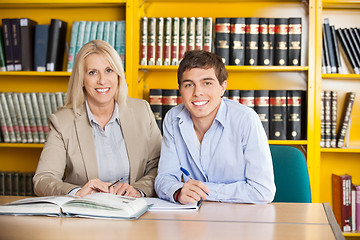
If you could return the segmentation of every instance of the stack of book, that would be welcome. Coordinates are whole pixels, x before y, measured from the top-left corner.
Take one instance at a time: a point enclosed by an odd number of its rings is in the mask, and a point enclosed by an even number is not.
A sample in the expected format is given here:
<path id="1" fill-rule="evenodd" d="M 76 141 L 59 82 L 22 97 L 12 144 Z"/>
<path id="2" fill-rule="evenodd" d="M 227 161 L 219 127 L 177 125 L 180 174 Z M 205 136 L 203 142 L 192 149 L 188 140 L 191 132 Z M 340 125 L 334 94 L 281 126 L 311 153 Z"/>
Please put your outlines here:
<path id="1" fill-rule="evenodd" d="M 184 55 L 185 51 L 197 49 L 201 50 L 212 51 L 213 47 L 213 23 L 212 18 L 196 17 L 180 17 L 165 17 L 153 18 L 142 17 L 141 22 L 140 61 L 140 65 L 178 65 Z"/>
<path id="2" fill-rule="evenodd" d="M 322 73 L 337 73 L 341 74 L 345 72 L 342 66 L 341 57 L 343 52 L 346 58 L 350 63 L 354 74 L 360 74 L 360 28 L 341 28 L 335 29 L 335 25 L 330 25 L 328 17 L 323 20 L 323 40 Z"/>
<path id="3" fill-rule="evenodd" d="M 0 110 L 1 142 L 10 143 L 44 143 L 49 130 L 48 116 L 64 105 L 65 98 L 66 94 L 62 92 L 50 93 L 45 93 L 33 92 L 29 93 L 15 92 L 0 92 Z"/>
<path id="4" fill-rule="evenodd" d="M 302 29 L 301 18 L 268 18 L 246 17 L 237 17 L 235 18 L 216 18 L 215 29 L 215 51 L 222 59 L 225 65 L 248 65 L 253 66 L 257 65 L 270 66 L 301 66 L 301 45 Z"/>
<path id="5" fill-rule="evenodd" d="M 321 92 L 321 122 L 321 135 L 320 146 L 327 148 L 338 148 L 347 147 L 350 133 L 351 119 L 351 114 L 355 100 L 356 92 L 348 92 L 346 95 L 341 117 L 340 119 L 339 126 L 337 126 L 337 113 L 338 109 L 337 105 L 338 101 L 337 91 L 326 90 Z"/>
<path id="6" fill-rule="evenodd" d="M 352 183 L 352 176 L 347 174 L 341 175 L 332 174 L 332 187 L 333 207 L 333 211 L 336 219 L 343 232 L 360 231 L 360 185 L 356 185 Z"/>
<path id="7" fill-rule="evenodd" d="M 0 195 L 25 196 L 34 196 L 32 179 L 35 173 L 31 172 L 12 172 L 0 171 Z"/>
<path id="8" fill-rule="evenodd" d="M 51 19 L 51 24 L 41 25 L 37 24 L 37 22 L 28 18 L 4 18 L 2 21 L 2 39 L 1 39 L 3 48 L 0 48 L 0 67 L 4 67 L 3 63 L 1 59 L 5 60 L 6 71 L 62 71 L 66 40 L 67 22 L 57 19 Z"/>
<path id="9" fill-rule="evenodd" d="M 125 25 L 125 21 L 74 21 L 72 26 L 68 56 L 67 67 L 67 71 L 71 73 L 74 62 L 76 55 L 83 45 L 90 41 L 97 39 L 103 40 L 107 42 L 112 46 L 113 46 L 120 56 L 123 64 L 125 64 Z"/>
<path id="10" fill-rule="evenodd" d="M 227 90 L 223 97 L 233 100 L 254 109 L 258 114 L 268 137 L 271 140 L 302 140 L 306 139 L 306 95 L 306 91 L 300 90 Z M 168 110 L 182 102 L 182 99 L 177 89 L 150 89 L 150 105 L 160 129 L 162 129 L 162 122 Z"/>

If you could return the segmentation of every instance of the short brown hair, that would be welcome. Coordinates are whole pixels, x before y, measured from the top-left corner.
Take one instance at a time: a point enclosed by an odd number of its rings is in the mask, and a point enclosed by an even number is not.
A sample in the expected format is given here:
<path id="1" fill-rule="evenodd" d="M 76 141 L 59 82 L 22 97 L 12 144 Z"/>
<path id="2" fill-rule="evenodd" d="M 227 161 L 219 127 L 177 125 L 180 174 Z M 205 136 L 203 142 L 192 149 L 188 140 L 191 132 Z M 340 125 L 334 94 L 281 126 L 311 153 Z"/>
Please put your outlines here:
<path id="1" fill-rule="evenodd" d="M 183 58 L 180 63 L 177 74 L 179 89 L 181 85 L 182 75 L 186 70 L 195 68 L 208 69 L 213 68 L 216 76 L 220 84 L 221 85 L 228 78 L 228 74 L 223 63 L 221 58 L 215 54 L 207 51 L 201 50 L 192 50 L 186 52 Z"/>

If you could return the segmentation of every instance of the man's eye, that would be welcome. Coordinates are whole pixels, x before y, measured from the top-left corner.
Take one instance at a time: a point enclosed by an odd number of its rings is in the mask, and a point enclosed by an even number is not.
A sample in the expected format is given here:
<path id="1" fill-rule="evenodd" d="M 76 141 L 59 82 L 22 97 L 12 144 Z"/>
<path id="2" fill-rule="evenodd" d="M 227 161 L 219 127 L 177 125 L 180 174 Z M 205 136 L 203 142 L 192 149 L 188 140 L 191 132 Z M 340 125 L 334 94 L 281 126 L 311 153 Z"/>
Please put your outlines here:
<path id="1" fill-rule="evenodd" d="M 185 84 L 185 87 L 191 87 L 193 85 L 191 84 Z"/>
<path id="2" fill-rule="evenodd" d="M 213 84 L 210 82 L 205 82 L 204 85 L 209 86 Z"/>

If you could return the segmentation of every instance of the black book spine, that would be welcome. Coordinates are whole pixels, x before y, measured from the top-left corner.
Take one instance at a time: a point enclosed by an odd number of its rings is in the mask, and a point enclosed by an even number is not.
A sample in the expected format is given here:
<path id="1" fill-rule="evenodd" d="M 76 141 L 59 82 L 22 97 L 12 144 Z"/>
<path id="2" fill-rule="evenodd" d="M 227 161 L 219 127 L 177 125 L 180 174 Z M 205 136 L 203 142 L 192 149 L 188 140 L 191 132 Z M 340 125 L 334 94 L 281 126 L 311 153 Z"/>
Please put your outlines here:
<path id="1" fill-rule="evenodd" d="M 323 90 L 321 92 L 321 102 L 320 119 L 321 132 L 320 143 L 320 147 L 325 147 L 325 116 L 324 111 L 325 113 L 324 100 L 324 96 L 325 94 Z"/>
<path id="2" fill-rule="evenodd" d="M 254 108 L 254 90 L 240 90 L 240 103 L 251 108 Z"/>
<path id="3" fill-rule="evenodd" d="M 240 104 L 240 90 L 228 90 L 228 98 L 236 102 L 239 102 Z"/>
<path id="4" fill-rule="evenodd" d="M 288 48 L 288 65 L 291 66 L 300 66 L 301 64 L 301 48 L 302 28 L 302 23 L 301 18 L 289 18 L 288 20 L 289 26 L 289 30 L 288 39 L 289 43 Z"/>
<path id="5" fill-rule="evenodd" d="M 14 18 L 12 19 L 11 20 L 11 24 L 12 44 L 14 45 L 12 45 L 14 69 L 16 71 L 22 71 L 21 54 L 20 32 L 20 21 L 18 18 Z"/>
<path id="6" fill-rule="evenodd" d="M 323 61 L 325 65 L 326 69 L 325 67 L 325 72 L 322 73 L 331 73 L 331 70 L 330 61 L 328 47 L 325 33 L 324 28 L 322 33 L 323 43 L 323 52 L 324 56 Z"/>
<path id="7" fill-rule="evenodd" d="M 270 61 L 271 44 L 270 40 L 269 27 L 269 18 L 260 18 L 259 21 L 259 32 L 258 61 L 258 65 L 260 65 L 269 66 L 271 62 Z"/>
<path id="8" fill-rule="evenodd" d="M 274 65 L 279 66 L 284 66 L 287 64 L 288 54 L 288 19 L 286 18 L 276 18 L 275 21 L 275 38 L 274 51 L 275 49 L 274 56 Z"/>
<path id="9" fill-rule="evenodd" d="M 355 51 L 355 55 L 359 58 L 360 58 L 360 43 L 356 38 L 355 34 L 355 30 L 353 28 L 349 28 L 348 31 L 350 39 L 354 46 Z M 360 65 L 359 66 L 360 68 Z"/>
<path id="10" fill-rule="evenodd" d="M 151 109 L 154 114 L 155 119 L 159 129 L 162 129 L 162 119 L 163 121 L 162 114 L 162 89 L 150 89 L 149 98 L 149 102 Z"/>
<path id="11" fill-rule="evenodd" d="M 333 40 L 335 53 L 335 56 L 337 71 L 340 74 L 344 73 L 343 72 L 342 65 L 341 61 L 339 48 L 337 39 L 334 25 L 331 25 L 330 28 L 331 32 L 331 36 Z"/>
<path id="12" fill-rule="evenodd" d="M 34 71 L 42 72 L 46 71 L 46 66 L 47 48 L 48 44 L 49 26 L 49 25 L 44 24 L 46 25 L 36 25 L 35 28 L 34 50 Z"/>
<path id="13" fill-rule="evenodd" d="M 258 65 L 258 51 L 259 31 L 259 18 L 252 17 L 248 17 L 246 18 L 245 19 L 246 26 L 245 41 L 245 65 L 255 66 Z"/>
<path id="14" fill-rule="evenodd" d="M 245 59 L 245 31 L 246 27 L 245 22 L 245 18 L 244 18 L 238 17 L 240 18 L 231 18 L 230 21 L 231 26 L 230 31 L 230 60 L 229 65 L 244 65 Z"/>
<path id="15" fill-rule="evenodd" d="M 230 53 L 230 18 L 216 18 L 215 23 L 215 53 L 222 58 L 222 60 L 225 65 L 229 65 Z"/>
<path id="16" fill-rule="evenodd" d="M 337 34 L 339 37 L 341 43 L 348 58 L 353 68 L 355 74 L 360 74 L 359 69 L 356 62 L 354 57 L 350 49 L 350 47 L 348 43 L 344 34 L 343 29 L 336 29 Z"/>
<path id="17" fill-rule="evenodd" d="M 355 98 L 356 94 L 355 92 L 349 92 L 346 94 L 344 106 L 343 108 L 339 126 L 339 128 L 337 140 L 337 147 L 340 148 L 344 146 L 344 142 L 346 134 L 348 130 L 350 122 L 351 114 Z"/>
<path id="18" fill-rule="evenodd" d="M 162 119 L 164 120 L 166 113 L 173 107 L 177 105 L 177 90 L 175 89 L 162 89 Z"/>
<path id="19" fill-rule="evenodd" d="M 270 108 L 269 111 L 269 119 L 270 123 L 269 128 L 269 139 L 272 140 L 286 140 L 286 105 L 286 90 L 270 90 L 269 93 Z"/>
<path id="20" fill-rule="evenodd" d="M 270 50 L 269 54 L 270 66 L 274 65 L 274 57 L 275 39 L 275 19 L 273 18 L 269 18 L 269 40 Z"/>
<path id="21" fill-rule="evenodd" d="M 20 20 L 21 52 L 21 56 L 22 70 L 25 71 L 32 71 L 34 67 L 34 35 L 36 22 L 30 19 L 26 18 L 25 18 L 20 19 Z"/>
<path id="22" fill-rule="evenodd" d="M 3 174 L 5 174 L 4 178 L 6 179 L 4 179 L 5 185 L 5 190 L 4 188 L 5 195 L 10 196 L 8 195 L 12 195 L 12 172 L 6 172 Z"/>
<path id="23" fill-rule="evenodd" d="M 331 73 L 335 73 L 337 72 L 336 65 L 335 50 L 332 36 L 331 35 L 331 31 L 328 18 L 325 18 L 323 22 L 323 30 L 325 33 L 325 39 L 327 43 L 328 50 L 330 63 L 331 71 Z"/>
<path id="24" fill-rule="evenodd" d="M 332 145 L 330 144 L 331 140 L 331 91 L 329 90 L 325 90 L 324 95 L 324 114 L 325 120 L 324 118 L 325 124 L 325 147 L 328 148 Z"/>
<path id="25" fill-rule="evenodd" d="M 337 119 L 337 92 L 335 91 L 331 91 L 331 137 L 330 146 L 333 148 L 337 147 L 336 146 L 336 141 Z"/>
<path id="26" fill-rule="evenodd" d="M 303 94 L 301 90 L 288 90 L 287 93 L 287 140 L 299 140 L 303 139 L 302 132 L 302 124 L 303 126 L 302 119 L 303 121 L 302 112 L 302 105 L 304 100 L 302 98 Z"/>
<path id="27" fill-rule="evenodd" d="M 358 55 L 356 48 L 356 46 L 353 41 L 351 36 L 350 31 L 350 30 L 346 28 L 344 29 L 343 30 L 344 34 L 349 47 L 350 47 L 350 50 L 355 60 L 356 65 L 359 69 L 360 67 L 360 55 Z"/>
<path id="28" fill-rule="evenodd" d="M 2 21 L 3 40 L 5 53 L 6 63 L 6 67 L 7 71 L 14 71 L 14 66 L 12 44 L 11 24 L 11 19 L 7 18 L 3 18 Z"/>
<path id="29" fill-rule="evenodd" d="M 255 90 L 254 93 L 254 109 L 257 113 L 261 121 L 267 136 L 269 139 L 269 106 L 270 108 L 269 101 L 269 90 Z"/>
<path id="30" fill-rule="evenodd" d="M 46 70 L 49 71 L 62 71 L 63 60 L 65 51 L 65 42 L 67 26 L 67 23 L 61 20 L 57 19 L 51 19 L 49 34 L 47 51 L 46 66 Z"/>

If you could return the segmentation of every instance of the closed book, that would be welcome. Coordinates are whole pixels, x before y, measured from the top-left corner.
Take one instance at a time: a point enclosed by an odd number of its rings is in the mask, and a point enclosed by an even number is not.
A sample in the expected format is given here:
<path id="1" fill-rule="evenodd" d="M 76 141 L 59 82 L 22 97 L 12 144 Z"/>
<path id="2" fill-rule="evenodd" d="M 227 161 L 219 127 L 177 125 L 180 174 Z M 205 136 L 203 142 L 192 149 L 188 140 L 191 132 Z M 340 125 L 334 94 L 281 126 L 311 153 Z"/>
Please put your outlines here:
<path id="1" fill-rule="evenodd" d="M 336 143 L 337 133 L 336 135 L 337 127 L 337 92 L 335 91 L 331 91 L 331 134 L 330 147 L 334 148 L 336 147 Z"/>
<path id="2" fill-rule="evenodd" d="M 286 18 L 276 18 L 275 21 L 275 33 L 274 54 L 274 65 L 277 66 L 283 66 L 287 65 L 288 59 L 288 19 Z"/>
<path id="3" fill-rule="evenodd" d="M 148 24 L 148 18 L 146 17 L 142 17 L 141 20 L 141 33 L 140 50 L 140 65 L 144 65 L 143 66 L 147 65 L 147 42 Z"/>
<path id="4" fill-rule="evenodd" d="M 320 128 L 321 132 L 320 141 L 320 147 L 325 147 L 325 117 L 324 96 L 325 94 L 323 90 L 322 89 L 320 99 L 321 97 L 320 105 L 321 103 L 320 112 Z"/>
<path id="5" fill-rule="evenodd" d="M 25 127 L 21 110 L 20 105 L 19 99 L 18 97 L 18 93 L 15 92 L 11 94 L 15 112 L 21 138 L 21 142 L 23 143 L 27 143 L 27 138 L 25 130 Z"/>
<path id="6" fill-rule="evenodd" d="M 333 207 L 333 211 L 336 219 L 342 231 L 347 232 L 351 231 L 351 192 L 352 178 L 349 174 L 341 175 L 332 174 L 332 187 Z"/>
<path id="7" fill-rule="evenodd" d="M 186 17 L 182 17 L 181 19 L 180 17 L 179 28 L 179 53 L 178 58 L 180 62 L 182 58 L 183 58 L 186 51 L 187 45 L 187 19 Z"/>
<path id="8" fill-rule="evenodd" d="M 230 45 L 230 18 L 216 18 L 215 23 L 215 52 L 222 60 L 224 64 L 225 65 L 229 65 Z"/>
<path id="9" fill-rule="evenodd" d="M 340 40 L 342 46 L 347 57 L 350 62 L 352 67 L 355 74 L 360 74 L 359 68 L 357 64 L 356 57 L 355 55 L 354 57 L 352 50 L 351 51 L 351 46 L 348 42 L 343 29 L 336 29 L 336 32 Z"/>
<path id="10" fill-rule="evenodd" d="M 20 108 L 24 123 L 24 127 L 26 135 L 27 142 L 29 143 L 33 143 L 34 141 L 33 135 L 32 133 L 32 129 L 30 125 L 30 121 L 27 109 L 25 102 L 25 100 L 24 93 L 18 93 L 18 96 Z"/>
<path id="11" fill-rule="evenodd" d="M 95 40 L 97 35 L 97 32 L 99 21 L 93 21 L 91 27 L 91 29 L 89 41 Z"/>
<path id="12" fill-rule="evenodd" d="M 228 99 L 229 97 L 229 90 L 225 90 L 225 91 L 222 97 L 224 99 Z"/>
<path id="13" fill-rule="evenodd" d="M 43 131 L 45 135 L 45 139 L 48 134 L 50 129 L 49 128 L 48 117 L 46 111 L 45 103 L 42 92 L 41 94 L 40 92 L 37 93 L 33 93 L 36 95 L 39 108 L 40 117 L 41 121 L 41 126 L 42 124 Z"/>
<path id="14" fill-rule="evenodd" d="M 240 103 L 251 108 L 254 108 L 254 99 L 255 101 L 254 94 L 254 90 L 240 90 Z"/>
<path id="15" fill-rule="evenodd" d="M 46 70 L 46 57 L 47 53 L 48 41 L 50 25 L 47 25 L 39 24 L 35 26 L 35 30 L 34 49 L 34 71 L 43 72 L 47 71 Z"/>
<path id="16" fill-rule="evenodd" d="M 40 108 L 37 97 L 37 93 L 35 92 L 31 92 L 30 94 L 32 107 L 33 109 L 35 120 L 37 131 L 39 135 L 39 141 L 40 143 L 44 143 L 45 141 L 45 133 L 43 127 L 40 111 Z"/>
<path id="17" fill-rule="evenodd" d="M 351 114 L 355 98 L 356 94 L 355 92 L 349 92 L 346 94 L 345 101 L 344 106 L 343 106 L 341 118 L 339 123 L 339 127 L 337 139 L 337 147 L 340 148 L 344 146 L 345 135 L 350 127 L 350 122 Z"/>
<path id="18" fill-rule="evenodd" d="M 325 69 L 321 71 L 325 74 L 326 73 L 331 73 L 331 68 L 329 54 L 327 42 L 326 37 L 325 31 L 323 31 L 322 39 L 323 39 L 322 43 L 323 43 L 322 49 L 323 53 L 323 57 L 322 62 L 323 60 L 323 65 L 325 65 Z"/>
<path id="19" fill-rule="evenodd" d="M 204 18 L 203 35 L 203 50 L 210 52 L 212 52 L 213 48 L 213 22 L 211 17 L 206 17 L 208 18 Z"/>
<path id="20" fill-rule="evenodd" d="M 2 142 L 9 143 L 11 142 L 9 133 L 6 121 L 5 114 L 1 103 L 0 106 L 0 122 L 2 137 Z"/>
<path id="21" fill-rule="evenodd" d="M 65 52 L 66 37 L 67 27 L 67 22 L 63 21 L 59 19 L 51 19 L 51 22 L 49 32 L 49 38 L 47 51 L 46 64 L 46 70 L 49 71 L 62 71 Z"/>
<path id="22" fill-rule="evenodd" d="M 325 130 L 325 147 L 329 148 L 331 145 L 331 91 L 329 90 L 325 90 L 324 93 L 324 104 Z"/>
<path id="23" fill-rule="evenodd" d="M 331 31 L 328 18 L 325 18 L 323 21 L 323 30 L 325 33 L 325 40 L 327 43 L 328 50 L 330 63 L 331 71 L 331 73 L 335 73 L 337 72 L 336 61 L 335 51 L 333 39 L 331 35 Z"/>
<path id="24" fill-rule="evenodd" d="M 181 104 L 182 102 L 183 104 L 183 100 L 179 90 L 177 90 L 177 105 Z"/>
<path id="25" fill-rule="evenodd" d="M 287 140 L 300 140 L 305 138 L 302 135 L 303 130 L 302 129 L 303 125 L 304 125 L 302 121 L 304 120 L 302 114 L 303 113 L 302 108 L 306 106 L 305 101 L 304 103 L 305 99 L 303 99 L 304 94 L 302 90 L 288 90 L 287 93 L 287 124 L 286 122 L 287 128 Z"/>
<path id="26" fill-rule="evenodd" d="M 203 48 L 203 30 L 204 32 L 203 25 L 204 21 L 203 17 L 196 17 L 195 20 L 195 49 L 198 50 L 202 50 Z"/>
<path id="27" fill-rule="evenodd" d="M 103 37 L 102 41 L 103 40 L 108 43 L 110 42 L 110 21 L 104 21 L 104 28 Z"/>
<path id="28" fill-rule="evenodd" d="M 6 195 L 5 194 L 5 173 L 2 171 L 0 171 L 0 196 Z"/>
<path id="29" fill-rule="evenodd" d="M 77 29 L 78 29 L 77 32 L 77 38 L 76 42 L 75 55 L 79 52 L 84 43 L 85 30 L 86 22 L 87 21 L 79 21 Z"/>
<path id="30" fill-rule="evenodd" d="M 179 58 L 178 60 L 179 52 L 179 19 L 178 17 L 174 17 L 172 20 L 172 26 L 171 45 L 171 65 L 178 65 L 179 63 Z"/>
<path id="31" fill-rule="evenodd" d="M 301 52 L 302 24 L 302 19 L 300 18 L 289 18 L 288 21 L 289 25 L 288 32 L 288 65 L 291 66 L 300 66 L 301 64 Z"/>
<path id="32" fill-rule="evenodd" d="M 177 105 L 177 90 L 175 89 L 162 89 L 162 119 L 164 120 L 166 113 L 173 107 Z"/>
<path id="33" fill-rule="evenodd" d="M 338 44 L 338 40 L 336 34 L 335 28 L 334 25 L 331 25 L 330 28 L 331 32 L 331 36 L 333 40 L 334 46 L 335 57 L 337 70 L 337 73 L 342 74 L 343 72 L 342 64 L 341 61 L 339 48 Z"/>
<path id="34" fill-rule="evenodd" d="M 12 182 L 12 193 L 11 195 L 15 196 L 19 196 L 19 173 L 17 172 L 12 172 L 11 180 Z"/>
<path id="35" fill-rule="evenodd" d="M 11 21 L 11 26 L 12 42 L 13 60 L 14 66 L 14 70 L 17 71 L 22 71 L 21 54 L 21 47 L 20 28 L 20 19 L 18 18 L 12 18 Z"/>
<path id="36" fill-rule="evenodd" d="M 255 66 L 258 65 L 258 50 L 259 30 L 259 18 L 253 17 L 248 17 L 246 18 L 245 19 L 246 26 L 245 41 L 245 65 Z"/>
<path id="37" fill-rule="evenodd" d="M 163 65 L 165 66 L 169 66 L 171 63 L 171 42 L 172 22 L 172 18 L 170 17 L 168 17 L 164 19 L 164 32 L 163 51 Z"/>
<path id="38" fill-rule="evenodd" d="M 0 70 L 1 72 L 5 72 L 6 70 L 6 62 L 5 51 L 3 42 L 2 31 L 1 26 L 0 28 Z"/>
<path id="39" fill-rule="evenodd" d="M 155 58 L 156 52 L 155 54 L 156 38 L 156 18 L 153 17 L 148 19 L 148 29 L 147 48 L 147 64 L 150 65 L 155 65 Z"/>
<path id="40" fill-rule="evenodd" d="M 17 143 L 21 143 L 22 141 L 19 127 L 18 120 L 16 115 L 15 108 L 12 96 L 13 93 L 11 92 L 7 92 L 6 91 L 5 96 L 9 111 L 11 120 L 13 126 L 13 130 L 15 135 L 16 141 Z"/>
<path id="41" fill-rule="evenodd" d="M 33 107 L 31 100 L 31 93 L 24 93 L 24 98 L 26 109 L 28 116 L 30 128 L 34 144 L 35 143 L 40 143 L 40 136 L 38 130 L 34 112 Z"/>
<path id="42" fill-rule="evenodd" d="M 245 33 L 246 27 L 245 22 L 245 18 L 239 17 L 237 18 L 231 18 L 230 21 L 230 56 L 229 65 L 244 65 L 245 61 Z"/>
<path id="43" fill-rule="evenodd" d="M 348 28 L 346 32 L 348 33 L 349 37 L 350 40 L 348 41 L 352 42 L 355 52 L 354 50 L 354 55 L 358 57 L 359 59 L 360 57 L 360 43 L 356 37 L 355 32 L 353 28 Z M 359 65 L 360 68 L 360 63 L 358 63 Z"/>
<path id="44" fill-rule="evenodd" d="M 150 89 L 149 96 L 149 103 L 152 111 L 155 117 L 156 122 L 160 130 L 161 129 L 162 129 L 162 89 Z"/>
<path id="45" fill-rule="evenodd" d="M 4 192 L 5 190 L 5 195 L 9 196 L 12 195 L 12 172 L 5 172 L 4 175 L 5 188 Z"/>
<path id="46" fill-rule="evenodd" d="M 104 28 L 105 22 L 103 21 L 99 21 L 98 24 L 97 30 L 96 39 L 103 40 L 104 36 Z"/>
<path id="47" fill-rule="evenodd" d="M 83 41 L 83 45 L 89 42 L 90 38 L 91 31 L 92 25 L 92 21 L 86 21 L 84 35 Z M 113 46 L 114 48 L 114 40 L 113 38 L 111 43 L 109 39 L 109 44 Z M 114 39 L 114 36 L 113 37 Z"/>
<path id="48" fill-rule="evenodd" d="M 356 190 L 356 215 L 355 219 L 356 217 L 356 222 L 355 229 L 356 231 L 360 231 L 360 185 L 357 185 L 355 186 Z"/>
<path id="49" fill-rule="evenodd" d="M 286 121 L 287 112 L 286 101 L 286 90 L 270 90 L 269 93 L 269 100 L 270 104 L 269 115 L 269 139 L 272 140 L 286 140 Z"/>
<path id="50" fill-rule="evenodd" d="M 258 115 L 260 119 L 265 131 L 268 138 L 269 138 L 269 110 L 270 106 L 269 101 L 269 90 L 255 90 L 254 93 L 254 109 Z"/>
<path id="51" fill-rule="evenodd" d="M 195 17 L 190 17 L 188 18 L 187 35 L 187 51 L 190 51 L 195 49 Z"/>
<path id="52" fill-rule="evenodd" d="M 33 71 L 34 67 L 34 42 L 35 26 L 37 22 L 31 19 L 27 18 L 22 18 L 20 19 L 20 23 L 21 53 L 21 57 L 22 71 Z"/>
<path id="53" fill-rule="evenodd" d="M 159 17 L 157 20 L 156 25 L 157 23 L 156 30 L 156 46 L 155 57 L 156 59 L 155 64 L 160 66 L 163 65 L 163 47 L 164 29 L 164 19 L 163 17 Z"/>
<path id="54" fill-rule="evenodd" d="M 25 196 L 26 194 L 26 180 L 25 173 L 23 172 L 19 172 L 18 181 L 19 189 L 18 187 L 19 191 L 19 196 Z"/>
<path id="55" fill-rule="evenodd" d="M 269 18 L 260 18 L 259 21 L 259 35 L 258 54 L 258 65 L 271 66 L 269 65 L 272 63 L 272 59 L 270 62 L 270 57 L 271 57 L 270 53 L 272 52 L 271 45 L 271 43 L 269 31 Z"/>
<path id="56" fill-rule="evenodd" d="M 124 70 L 125 68 L 126 45 L 126 28 L 125 21 L 123 20 L 121 21 L 117 21 L 116 24 L 116 31 L 115 44 L 115 48 L 119 55 L 122 61 L 123 66 Z"/>
<path id="57" fill-rule="evenodd" d="M 229 96 L 228 98 L 231 100 L 236 101 L 234 102 L 239 102 L 240 104 L 240 90 L 228 90 Z"/>
<path id="58" fill-rule="evenodd" d="M 268 24 L 269 30 L 268 28 L 269 38 L 269 49 L 270 47 L 269 58 L 270 62 L 269 64 L 270 66 L 274 65 L 274 57 L 275 39 L 275 19 L 273 18 L 268 18 Z"/>
<path id="59" fill-rule="evenodd" d="M 14 124 L 13 124 L 10 112 L 7 101 L 6 96 L 4 92 L 0 92 L 0 99 L 5 119 L 6 127 L 7 125 L 7 130 L 9 134 L 11 144 L 12 143 L 16 143 L 17 141 L 14 129 Z"/>
<path id="60" fill-rule="evenodd" d="M 33 189 L 33 183 L 32 181 L 34 174 L 35 173 L 29 172 L 27 173 L 26 174 L 26 196 L 35 196 Z"/>
<path id="61" fill-rule="evenodd" d="M 71 72 L 75 60 L 76 50 L 77 39 L 78 35 L 80 22 L 78 21 L 74 21 L 72 25 L 71 32 L 69 48 L 68 52 L 67 67 L 67 72 Z"/>
<path id="62" fill-rule="evenodd" d="M 109 38 L 108 42 L 111 46 L 115 48 L 115 44 L 116 30 L 116 21 L 110 21 L 109 24 Z M 84 42 L 87 43 L 89 38 L 87 38 L 87 31 L 88 23 L 85 29 L 85 33 Z M 90 22 L 89 22 L 90 24 L 92 23 Z M 89 30 L 90 32 L 90 29 Z"/>
<path id="63" fill-rule="evenodd" d="M 7 18 L 3 18 L 2 21 L 2 33 L 4 46 L 6 63 L 6 70 L 9 71 L 13 71 L 15 70 L 14 66 L 13 53 L 12 47 L 13 43 L 12 42 L 11 23 L 11 19 Z"/>

